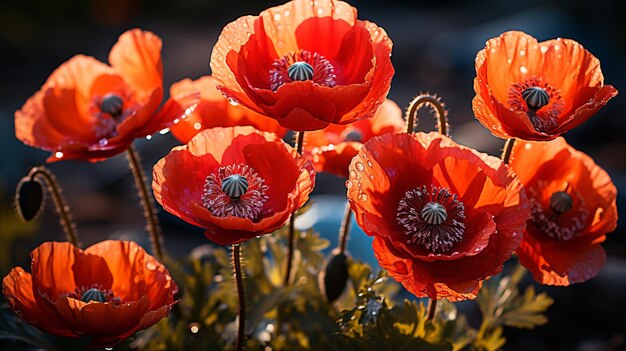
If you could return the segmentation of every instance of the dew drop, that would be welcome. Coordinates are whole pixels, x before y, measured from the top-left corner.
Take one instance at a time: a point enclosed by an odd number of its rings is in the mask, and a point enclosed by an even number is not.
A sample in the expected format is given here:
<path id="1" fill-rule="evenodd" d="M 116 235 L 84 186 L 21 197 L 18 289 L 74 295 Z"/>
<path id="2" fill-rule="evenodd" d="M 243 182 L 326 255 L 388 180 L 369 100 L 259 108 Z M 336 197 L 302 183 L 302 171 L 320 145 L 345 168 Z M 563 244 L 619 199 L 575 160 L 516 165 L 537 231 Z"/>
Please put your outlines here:
<path id="1" fill-rule="evenodd" d="M 164 128 L 166 129 L 161 129 L 163 130 L 159 131 L 159 134 L 164 135 L 168 133 L 170 131 L 169 128 Z"/>
<path id="2" fill-rule="evenodd" d="M 55 153 L 55 157 L 61 159 L 59 158 L 63 158 L 64 154 L 62 153 L 64 152 L 58 151 Z"/>
<path id="3" fill-rule="evenodd" d="M 364 165 L 360 162 L 357 162 L 355 165 L 357 170 L 361 172 L 363 172 L 365 168 L 364 169 Z"/>
<path id="4" fill-rule="evenodd" d="M 151 271 L 156 270 L 157 266 L 153 262 L 150 262 L 146 263 L 146 269 L 151 270 Z"/>
<path id="5" fill-rule="evenodd" d="M 541 46 L 541 49 L 540 50 L 542 54 L 544 54 L 548 51 L 548 47 L 546 46 Z"/>
<path id="6" fill-rule="evenodd" d="M 146 138 L 147 140 L 151 140 L 152 139 L 152 135 L 147 135 Z"/>
<path id="7" fill-rule="evenodd" d="M 361 193 L 359 196 L 359 199 L 362 201 L 367 201 L 368 197 L 365 193 Z"/>
<path id="8" fill-rule="evenodd" d="M 527 143 L 526 145 L 525 143 L 525 148 L 526 150 L 530 150 L 532 147 L 533 146 L 529 143 Z"/>
<path id="9" fill-rule="evenodd" d="M 234 106 L 238 106 L 239 104 L 237 100 L 233 98 L 228 98 L 228 101 L 230 105 Z"/>
<path id="10" fill-rule="evenodd" d="M 290 10 L 285 10 L 283 14 L 284 14 L 285 18 L 286 17 L 290 16 L 291 13 Z"/>
<path id="11" fill-rule="evenodd" d="M 560 46 L 561 45 L 558 44 L 554 45 L 554 49 L 555 51 L 559 51 L 560 50 Z"/>
<path id="12" fill-rule="evenodd" d="M 527 74 L 528 72 L 528 71 L 527 67 L 523 66 L 520 67 L 520 72 L 523 74 Z"/>
<path id="13" fill-rule="evenodd" d="M 525 56 L 526 52 L 526 51 L 522 49 L 521 51 L 520 49 L 519 55 L 521 56 Z"/>
<path id="14" fill-rule="evenodd" d="M 195 130 L 200 130 L 202 126 L 200 122 L 195 122 L 193 126 Z"/>
<path id="15" fill-rule="evenodd" d="M 107 145 L 108 144 L 108 140 L 105 138 L 103 138 L 98 141 L 98 145 L 102 147 Z"/>
<path id="16" fill-rule="evenodd" d="M 357 177 L 357 173 L 353 170 L 350 170 L 350 178 L 355 178 Z"/>
<path id="17" fill-rule="evenodd" d="M 373 167 L 373 163 L 372 162 L 368 160 L 367 163 L 367 164 L 369 167 Z"/>
<path id="18" fill-rule="evenodd" d="M 350 189 L 352 187 L 353 183 L 349 180 L 348 179 L 345 183 L 346 188 Z"/>
<path id="19" fill-rule="evenodd" d="M 510 57 L 508 60 L 507 58 L 507 63 L 510 64 L 512 63 L 512 59 Z"/>
<path id="20" fill-rule="evenodd" d="M 280 13 L 275 13 L 274 15 L 274 19 L 275 21 L 279 21 L 281 18 L 282 17 Z"/>
<path id="21" fill-rule="evenodd" d="M 199 331 L 199 326 L 201 326 L 197 323 L 192 323 L 188 326 L 190 327 L 190 332 L 194 334 L 197 334 Z"/>
<path id="22" fill-rule="evenodd" d="M 178 124 L 180 121 L 181 120 L 177 118 L 173 120 L 173 124 Z"/>

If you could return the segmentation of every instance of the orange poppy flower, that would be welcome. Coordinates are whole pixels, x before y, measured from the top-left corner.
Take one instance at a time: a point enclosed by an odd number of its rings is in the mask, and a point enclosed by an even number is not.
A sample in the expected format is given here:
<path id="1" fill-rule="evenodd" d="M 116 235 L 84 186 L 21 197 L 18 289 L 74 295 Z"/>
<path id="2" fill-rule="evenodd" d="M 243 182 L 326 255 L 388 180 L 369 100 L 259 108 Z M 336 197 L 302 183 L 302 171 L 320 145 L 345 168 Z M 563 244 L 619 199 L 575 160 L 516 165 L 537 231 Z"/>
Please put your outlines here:
<path id="1" fill-rule="evenodd" d="M 488 41 L 485 48 L 477 54 L 475 65 L 477 76 L 474 81 L 474 90 L 476 94 L 472 104 L 477 119 L 497 137 L 544 141 L 551 140 L 586 121 L 618 93 L 611 85 L 605 85 L 599 60 L 573 40 L 560 38 L 539 43 L 531 36 L 521 32 L 510 31 Z"/>
<path id="2" fill-rule="evenodd" d="M 530 215 L 530 206 L 519 181 L 510 168 L 498 159 L 457 144 L 439 133 L 432 132 L 428 134 L 388 134 L 376 137 L 365 143 L 350 165 L 350 176 L 347 182 L 349 202 L 358 222 L 367 235 L 374 236 L 373 248 L 380 265 L 409 291 L 417 296 L 456 301 L 475 298 L 483 280 L 500 272 L 503 264 L 519 245 L 526 222 Z"/>
<path id="3" fill-rule="evenodd" d="M 176 147 L 154 166 L 152 187 L 156 198 L 165 210 L 189 223 L 206 229 L 205 234 L 209 239 L 221 245 L 240 243 L 260 235 L 270 233 L 283 226 L 289 216 L 306 202 L 315 182 L 315 172 L 309 161 L 301 156 L 274 134 L 259 131 L 251 127 L 230 127 L 204 130 L 195 136 L 187 145 Z"/>
<path id="4" fill-rule="evenodd" d="M 332 173 L 347 178 L 348 176 L 348 167 L 352 159 L 364 143 L 374 136 L 390 133 L 401 132 L 406 129 L 402 111 L 398 105 L 390 99 L 386 99 L 377 111 L 374 117 L 358 121 L 348 125 L 330 125 L 322 130 L 306 133 L 303 154 L 312 160 L 316 171 Z"/>
<path id="5" fill-rule="evenodd" d="M 259 130 L 274 133 L 281 137 L 285 136 L 287 129 L 283 128 L 273 119 L 266 117 L 246 108 L 239 106 L 230 104 L 216 88 L 216 82 L 214 78 L 210 76 L 204 76 L 196 80 L 186 79 L 173 84 L 170 89 L 170 96 L 187 96 L 195 92 L 200 92 L 200 101 L 192 113 L 170 128 L 173 135 L 180 141 L 187 144 L 199 131 L 215 127 L 247 126 L 252 126 Z"/>
<path id="6" fill-rule="evenodd" d="M 592 158 L 568 145 L 562 137 L 547 143 L 517 141 L 513 152 L 512 166 L 526 190 L 532 206 L 532 214 L 527 226 L 524 238 L 517 252 L 521 263 L 532 273 L 535 280 L 543 284 L 554 285 L 567 285 L 588 280 L 597 274 L 606 261 L 606 254 L 600 243 L 605 240 L 605 235 L 616 228 L 617 218 L 616 199 L 617 191 L 608 174 L 595 163 Z"/>
<path id="7" fill-rule="evenodd" d="M 56 69 L 41 88 L 15 114 L 16 137 L 26 144 L 53 152 L 48 162 L 64 159 L 80 159 L 94 162 L 102 160 L 122 152 L 130 146 L 134 138 L 144 137 L 163 129 L 195 102 L 196 96 L 179 97 L 175 100 L 170 99 L 159 109 L 163 96 L 161 50 L 161 39 L 151 32 L 134 29 L 123 33 L 109 54 L 110 66 L 88 56 L 76 55 Z"/>
<path id="8" fill-rule="evenodd" d="M 12 310 L 25 321 L 51 334 L 67 337 L 91 336 L 90 348 L 111 347 L 127 338 L 136 332 L 152 326 L 168 314 L 175 302 L 174 296 L 179 289 L 165 267 L 134 242 L 107 240 L 82 250 L 66 242 L 46 242 L 31 252 L 31 273 L 27 273 L 20 267 L 13 268 L 3 280 L 3 291 Z"/>
<path id="9" fill-rule="evenodd" d="M 283 5 L 267 9 L 258 16 L 245 16 L 225 26 L 212 52 L 211 67 L 214 76 L 219 82 L 218 88 L 231 100 L 259 113 L 276 119 L 283 127 L 299 131 L 318 130 L 330 124 L 347 124 L 359 119 L 371 117 L 388 93 L 394 70 L 390 59 L 392 44 L 385 31 L 373 23 L 357 19 L 357 10 L 344 2 L 328 0 L 293 0 Z"/>

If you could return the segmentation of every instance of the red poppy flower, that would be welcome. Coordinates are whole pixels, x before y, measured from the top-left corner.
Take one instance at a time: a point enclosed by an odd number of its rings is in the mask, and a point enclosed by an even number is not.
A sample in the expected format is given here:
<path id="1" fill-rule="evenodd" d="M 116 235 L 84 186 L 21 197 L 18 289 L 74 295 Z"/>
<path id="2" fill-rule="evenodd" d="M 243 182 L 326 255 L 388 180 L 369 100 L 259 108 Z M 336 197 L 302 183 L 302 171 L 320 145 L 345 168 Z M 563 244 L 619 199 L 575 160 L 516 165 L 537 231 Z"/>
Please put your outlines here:
<path id="1" fill-rule="evenodd" d="M 402 111 L 398 105 L 390 99 L 386 99 L 377 111 L 374 117 L 358 121 L 348 125 L 330 125 L 322 130 L 305 134 L 304 153 L 313 163 L 316 171 L 332 173 L 347 178 L 348 174 L 348 167 L 353 157 L 356 156 L 363 143 L 375 136 L 390 133 L 401 132 L 406 129 Z"/>
<path id="2" fill-rule="evenodd" d="M 259 130 L 274 133 L 281 137 L 285 136 L 287 129 L 283 128 L 273 119 L 266 117 L 246 108 L 236 105 L 230 104 L 217 89 L 215 79 L 210 76 L 204 76 L 196 80 L 185 79 L 172 85 L 170 89 L 171 96 L 180 96 L 184 97 L 196 92 L 200 92 L 200 101 L 192 113 L 170 128 L 173 135 L 180 141 L 187 144 L 199 131 L 215 127 L 247 126 L 252 126 Z"/>
<path id="3" fill-rule="evenodd" d="M 175 303 L 174 296 L 179 289 L 165 267 L 134 242 L 108 240 L 82 250 L 66 242 L 46 242 L 31 252 L 31 273 L 27 273 L 20 267 L 13 268 L 3 280 L 3 291 L 12 310 L 25 321 L 51 334 L 67 337 L 91 336 L 90 348 L 111 347 L 140 330 L 150 327 L 166 316 Z"/>
<path id="4" fill-rule="evenodd" d="M 586 121 L 612 98 L 617 95 L 617 90 L 609 85 L 605 85 L 599 60 L 573 40 L 560 38 L 539 43 L 533 37 L 521 32 L 511 31 L 487 41 L 486 47 L 477 54 L 475 63 L 477 75 L 474 81 L 474 88 L 476 95 L 473 101 L 473 110 L 478 120 L 496 136 L 502 138 L 519 138 L 529 140 L 551 140 Z"/>
<path id="5" fill-rule="evenodd" d="M 409 291 L 419 297 L 456 301 L 475 298 L 483 280 L 500 272 L 504 261 L 508 259 L 520 243 L 524 227 L 530 215 L 530 207 L 520 183 L 510 168 L 498 159 L 457 144 L 439 133 L 434 132 L 427 134 L 388 134 L 376 137 L 365 143 L 350 165 L 350 175 L 347 185 L 350 204 L 362 229 L 369 235 L 374 237 L 373 248 L 380 265 Z"/>
<path id="6" fill-rule="evenodd" d="M 521 262 L 539 283 L 551 285 L 566 285 L 585 281 L 597 275 L 606 260 L 606 254 L 600 243 L 605 240 L 605 235 L 616 228 L 617 219 L 616 198 L 617 191 L 608 174 L 596 164 L 590 157 L 568 145 L 562 137 L 547 143 L 517 141 L 513 153 L 512 166 L 526 190 L 532 206 L 532 216 L 528 223 L 523 240 L 517 252 Z"/>
<path id="7" fill-rule="evenodd" d="M 134 138 L 144 137 L 163 129 L 195 102 L 196 96 L 179 97 L 175 100 L 170 99 L 159 109 L 163 96 L 161 50 L 161 39 L 151 32 L 134 29 L 123 33 L 109 54 L 110 66 L 88 56 L 76 55 L 53 72 L 43 86 L 15 114 L 16 137 L 26 144 L 55 153 L 47 161 L 52 162 L 62 159 L 80 159 L 94 162 L 108 158 L 124 151 L 130 146 Z"/>
<path id="8" fill-rule="evenodd" d="M 357 10 L 344 2 L 328 0 L 294 0 L 283 5 L 267 9 L 258 16 L 245 16 L 225 26 L 212 52 L 211 67 L 214 77 L 220 82 L 218 88 L 230 99 L 261 114 L 274 118 L 284 127 L 298 131 L 318 130 L 330 124 L 347 124 L 359 119 L 371 117 L 387 95 L 394 72 L 390 59 L 392 43 L 383 29 L 368 21 L 357 20 Z"/>
<path id="9" fill-rule="evenodd" d="M 154 166 L 152 187 L 156 198 L 165 210 L 194 225 L 205 228 L 207 238 L 221 245 L 240 243 L 260 235 L 270 233 L 283 226 L 289 216 L 306 202 L 315 182 L 315 173 L 310 162 L 296 152 L 274 134 L 259 131 L 251 127 L 210 128 L 197 134 L 187 145 L 176 147 Z"/>

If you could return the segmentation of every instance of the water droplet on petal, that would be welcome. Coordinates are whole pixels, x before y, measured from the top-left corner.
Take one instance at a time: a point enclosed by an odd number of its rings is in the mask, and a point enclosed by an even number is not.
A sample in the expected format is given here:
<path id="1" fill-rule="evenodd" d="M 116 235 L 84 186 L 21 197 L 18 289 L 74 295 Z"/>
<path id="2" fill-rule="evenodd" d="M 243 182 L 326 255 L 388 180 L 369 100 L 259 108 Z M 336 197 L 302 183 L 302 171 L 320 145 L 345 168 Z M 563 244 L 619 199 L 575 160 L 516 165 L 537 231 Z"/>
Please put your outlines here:
<path id="1" fill-rule="evenodd" d="M 151 270 L 151 271 L 156 269 L 157 268 L 156 264 L 152 262 L 148 262 L 147 264 L 146 262 L 146 269 Z"/>
<path id="2" fill-rule="evenodd" d="M 364 170 L 364 166 L 361 162 L 357 162 L 355 165 L 357 170 L 361 172 L 365 171 Z"/>
<path id="3" fill-rule="evenodd" d="M 195 122 L 193 126 L 195 130 L 200 130 L 202 126 L 200 122 Z"/>
<path id="4" fill-rule="evenodd" d="M 523 74 L 527 74 L 528 72 L 528 71 L 527 67 L 523 66 L 520 67 L 520 72 Z"/>
<path id="5" fill-rule="evenodd" d="M 168 133 L 170 131 L 169 128 L 164 128 L 166 129 L 161 129 L 163 130 L 159 131 L 159 134 L 164 135 Z"/>
<path id="6" fill-rule="evenodd" d="M 152 135 L 147 135 L 146 138 L 147 140 L 151 140 L 152 139 Z"/>
<path id="7" fill-rule="evenodd" d="M 102 147 L 107 145 L 108 144 L 108 140 L 105 138 L 103 138 L 98 141 L 98 145 Z"/>
<path id="8" fill-rule="evenodd" d="M 58 151 L 55 153 L 55 157 L 61 159 L 59 158 L 63 158 L 64 154 L 62 153 L 64 152 Z"/>
<path id="9" fill-rule="evenodd" d="M 352 186 L 353 185 L 351 181 L 349 180 L 348 179 L 345 183 L 346 188 L 350 189 Z"/>

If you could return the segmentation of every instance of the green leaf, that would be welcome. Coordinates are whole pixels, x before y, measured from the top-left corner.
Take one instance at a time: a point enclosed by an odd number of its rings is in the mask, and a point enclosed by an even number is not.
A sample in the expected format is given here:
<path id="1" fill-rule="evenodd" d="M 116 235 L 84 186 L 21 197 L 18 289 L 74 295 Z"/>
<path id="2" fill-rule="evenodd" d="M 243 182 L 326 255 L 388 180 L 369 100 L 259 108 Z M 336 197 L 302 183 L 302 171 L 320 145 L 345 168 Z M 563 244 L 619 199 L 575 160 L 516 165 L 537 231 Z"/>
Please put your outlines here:
<path id="1" fill-rule="evenodd" d="M 529 286 L 525 291 L 523 296 L 514 301 L 514 302 L 502 315 L 501 319 L 503 324 L 507 326 L 526 329 L 531 329 L 537 326 L 545 324 L 548 320 L 543 314 L 553 302 L 553 299 L 548 296 L 545 292 L 537 295 L 533 286 Z"/>

